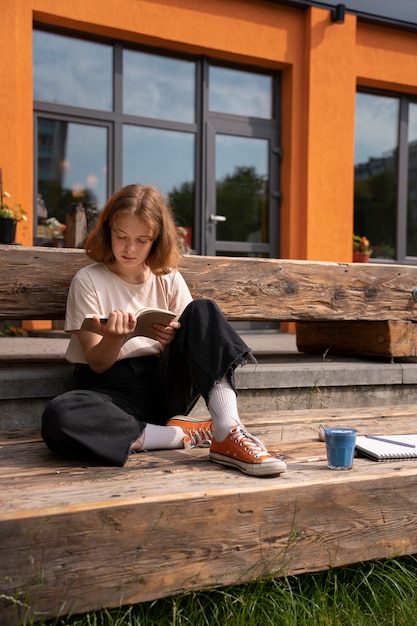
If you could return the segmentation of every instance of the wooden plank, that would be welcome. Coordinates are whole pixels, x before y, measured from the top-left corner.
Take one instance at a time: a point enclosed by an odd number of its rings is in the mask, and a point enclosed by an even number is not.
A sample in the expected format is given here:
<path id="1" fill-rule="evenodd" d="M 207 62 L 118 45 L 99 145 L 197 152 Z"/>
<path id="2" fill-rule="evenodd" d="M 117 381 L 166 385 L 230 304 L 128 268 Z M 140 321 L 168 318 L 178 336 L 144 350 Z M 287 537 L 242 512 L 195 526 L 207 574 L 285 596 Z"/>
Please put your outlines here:
<path id="1" fill-rule="evenodd" d="M 269 479 L 255 479 L 209 463 L 207 450 L 176 450 L 133 455 L 124 468 L 94 467 L 67 462 L 47 452 L 42 442 L 11 438 L 8 445 L 0 448 L 0 531 L 2 538 L 0 545 L 0 623 L 11 626 L 30 617 L 41 618 L 149 600 L 185 591 L 248 581 L 259 576 L 293 574 L 339 566 L 358 561 L 417 552 L 416 488 L 417 461 L 377 463 L 358 457 L 349 473 L 332 472 L 326 468 L 324 444 L 317 440 L 318 423 L 357 425 L 360 431 L 384 434 L 415 430 L 416 406 L 345 410 L 319 410 L 306 414 L 288 411 L 268 416 L 247 416 L 255 434 L 267 433 L 265 440 L 270 448 L 284 453 L 288 461 L 288 473 Z"/>
<path id="2" fill-rule="evenodd" d="M 12 246 L 0 245 L 0 319 L 64 319 L 67 294 L 71 279 L 78 269 L 91 262 L 82 250 L 34 247 Z"/>
<path id="3" fill-rule="evenodd" d="M 411 295 L 417 284 L 417 266 L 332 263 L 270 259 L 189 256 L 182 257 L 181 269 L 194 297 L 215 298 L 229 320 L 303 321 L 308 320 L 330 321 L 343 320 L 417 320 L 417 304 Z M 71 278 L 79 268 L 90 262 L 82 250 L 11 246 L 2 245 L 0 249 L 0 319 L 63 319 L 68 288 Z"/>
<path id="4" fill-rule="evenodd" d="M 296 322 L 296 337 L 297 347 L 300 352 L 322 354 L 354 355 L 358 354 L 370 356 L 401 357 L 417 357 L 417 325 L 413 322 L 390 321 L 378 322 Z"/>

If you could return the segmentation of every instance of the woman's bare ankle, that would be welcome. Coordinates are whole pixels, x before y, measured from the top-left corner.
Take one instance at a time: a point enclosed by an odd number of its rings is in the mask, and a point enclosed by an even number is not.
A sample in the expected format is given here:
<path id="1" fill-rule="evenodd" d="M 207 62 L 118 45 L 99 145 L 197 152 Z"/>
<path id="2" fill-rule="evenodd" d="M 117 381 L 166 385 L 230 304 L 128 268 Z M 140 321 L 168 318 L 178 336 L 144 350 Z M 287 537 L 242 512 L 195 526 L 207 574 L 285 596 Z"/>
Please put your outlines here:
<path id="1" fill-rule="evenodd" d="M 131 445 L 131 450 L 134 452 L 139 452 L 142 448 L 144 440 L 144 433 L 142 433 L 140 437 Z"/>

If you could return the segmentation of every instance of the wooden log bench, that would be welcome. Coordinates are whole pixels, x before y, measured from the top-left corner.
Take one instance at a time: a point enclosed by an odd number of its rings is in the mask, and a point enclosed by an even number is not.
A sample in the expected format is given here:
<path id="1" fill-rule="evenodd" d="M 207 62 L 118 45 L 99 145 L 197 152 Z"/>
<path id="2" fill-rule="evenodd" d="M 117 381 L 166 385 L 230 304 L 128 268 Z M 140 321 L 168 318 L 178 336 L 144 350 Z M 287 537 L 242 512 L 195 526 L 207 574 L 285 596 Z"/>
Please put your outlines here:
<path id="1" fill-rule="evenodd" d="M 391 357 L 417 357 L 417 266 L 336 263 L 250 258 L 183 256 L 181 269 L 194 297 L 214 298 L 230 321 L 296 322 L 297 346 L 301 352 L 326 352 Z M 63 320 L 65 315 L 65 304 L 69 283 L 75 272 L 89 262 L 83 251 L 78 249 L 26 248 L 0 245 L 0 319 L 40 319 Z"/>
<path id="2" fill-rule="evenodd" d="M 247 426 L 288 463 L 288 472 L 276 478 L 255 479 L 209 462 L 207 450 L 177 450 L 133 455 L 124 468 L 94 466 L 63 459 L 51 453 L 41 441 L 39 429 L 0 430 L 0 626 L 12 626 L 32 620 L 145 601 L 185 591 L 243 582 L 259 577 L 316 571 L 360 561 L 416 553 L 417 461 L 379 463 L 356 457 L 351 473 L 332 472 L 326 468 L 324 444 L 318 440 L 318 424 L 354 426 L 362 434 L 412 433 L 417 427 L 415 406 L 287 411 L 242 416 Z M 395 323 L 410 325 L 410 331 L 400 350 L 412 357 L 414 346 L 408 346 L 417 314 L 413 293 L 417 280 L 417 268 L 405 266 L 370 266 L 296 261 L 197 257 L 187 256 L 182 259 L 182 271 L 195 297 L 214 297 L 230 320 L 292 321 L 303 326 L 327 323 L 337 325 Z M 89 262 L 82 251 L 0 246 L 0 319 L 63 319 L 68 286 L 75 271 Z"/>

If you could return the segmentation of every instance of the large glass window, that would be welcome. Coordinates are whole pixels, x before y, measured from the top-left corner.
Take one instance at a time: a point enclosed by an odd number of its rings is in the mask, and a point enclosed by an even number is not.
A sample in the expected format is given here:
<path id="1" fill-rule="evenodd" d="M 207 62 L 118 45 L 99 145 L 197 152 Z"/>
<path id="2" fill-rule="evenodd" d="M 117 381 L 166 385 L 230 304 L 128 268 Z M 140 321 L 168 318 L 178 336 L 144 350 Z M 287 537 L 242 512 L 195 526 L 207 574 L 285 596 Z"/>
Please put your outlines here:
<path id="1" fill-rule="evenodd" d="M 123 111 L 131 115 L 178 121 L 189 122 L 195 122 L 195 62 L 182 60 L 147 53 L 128 50 L 123 50 Z"/>
<path id="2" fill-rule="evenodd" d="M 48 32 L 35 30 L 33 34 L 33 71 L 34 99 L 48 102 L 109 111 L 113 109 L 113 49 L 110 45 L 77 39 Z"/>
<path id="3" fill-rule="evenodd" d="M 357 94 L 356 105 L 354 213 L 354 230 L 356 234 L 367 237 L 371 243 L 373 259 L 404 262 L 417 256 L 417 104 L 404 96 L 364 92 Z"/>
<path id="4" fill-rule="evenodd" d="M 38 125 L 38 166 L 39 190 L 42 194 L 47 205 L 59 207 L 63 212 L 65 208 L 65 203 L 76 197 L 103 207 L 106 197 L 106 161 L 105 157 L 107 150 L 107 129 L 102 127 L 40 118 Z"/>
<path id="5" fill-rule="evenodd" d="M 354 229 L 356 234 L 367 237 L 372 242 L 373 257 L 392 259 L 396 258 L 396 197 L 398 138 L 398 124 L 399 104 L 398 99 L 359 93 L 356 102 L 355 163 L 355 214 Z"/>
<path id="6" fill-rule="evenodd" d="M 217 112 L 268 119 L 272 118 L 273 109 L 272 92 L 272 80 L 271 76 L 216 66 L 210 66 L 209 71 L 209 110 Z"/>
<path id="7" fill-rule="evenodd" d="M 39 210 L 36 238 L 37 243 L 44 244 L 51 238 L 53 229 L 45 222 L 53 216 L 61 224 L 65 224 L 66 211 L 72 202 L 77 201 L 102 207 L 105 203 L 107 190 L 107 165 L 106 158 L 108 142 L 108 129 L 104 127 L 39 117 L 37 125 L 37 150 L 38 194 L 43 206 Z"/>
<path id="8" fill-rule="evenodd" d="M 156 185 L 170 201 L 178 224 L 186 233 L 186 247 L 197 253 L 214 254 L 259 254 L 265 256 L 278 256 L 279 164 L 275 155 L 279 154 L 278 90 L 278 74 L 246 67 L 215 64 L 204 57 L 166 53 L 121 42 L 97 41 L 65 31 L 58 33 L 40 25 L 34 30 L 34 99 L 37 153 L 35 175 L 39 224 L 44 223 L 46 215 L 64 223 L 68 207 L 74 200 L 97 204 L 100 211 L 110 193 L 123 185 L 135 182 Z"/>
<path id="9" fill-rule="evenodd" d="M 194 247 L 193 235 L 194 215 L 194 179 L 195 165 L 194 161 L 195 147 L 195 134 L 151 128 L 138 127 L 125 124 L 123 136 L 123 185 L 138 182 L 155 186 L 159 189 L 170 199 L 178 224 L 188 229 L 187 244 Z"/>

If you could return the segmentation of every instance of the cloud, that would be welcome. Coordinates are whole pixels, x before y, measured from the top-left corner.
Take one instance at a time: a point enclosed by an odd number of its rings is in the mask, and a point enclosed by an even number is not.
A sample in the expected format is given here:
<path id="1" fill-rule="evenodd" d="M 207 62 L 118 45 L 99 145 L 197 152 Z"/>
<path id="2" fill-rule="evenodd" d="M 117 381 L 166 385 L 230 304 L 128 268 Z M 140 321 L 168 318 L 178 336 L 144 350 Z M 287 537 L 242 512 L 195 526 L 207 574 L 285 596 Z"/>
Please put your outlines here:
<path id="1" fill-rule="evenodd" d="M 378 158 L 395 150 L 398 144 L 398 137 L 397 132 L 398 124 L 399 102 L 398 98 L 394 98 L 358 93 L 356 100 L 355 154 L 355 164 L 367 162 L 370 157 Z"/>

